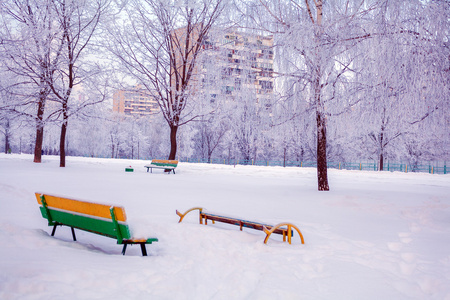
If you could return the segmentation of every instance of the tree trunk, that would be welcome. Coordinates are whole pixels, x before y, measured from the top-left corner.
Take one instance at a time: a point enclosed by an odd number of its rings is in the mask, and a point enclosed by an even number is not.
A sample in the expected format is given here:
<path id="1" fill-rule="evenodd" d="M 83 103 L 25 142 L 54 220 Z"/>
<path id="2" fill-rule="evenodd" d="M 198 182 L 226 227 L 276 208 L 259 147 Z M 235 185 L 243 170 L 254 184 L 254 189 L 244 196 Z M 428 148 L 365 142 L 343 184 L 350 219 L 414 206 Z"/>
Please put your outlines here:
<path id="1" fill-rule="evenodd" d="M 65 167 L 66 155 L 65 147 L 68 119 L 67 113 L 64 113 L 62 126 L 61 126 L 60 145 L 60 167 Z"/>
<path id="2" fill-rule="evenodd" d="M 384 154 L 383 156 L 384 149 L 383 145 L 384 141 L 384 126 L 382 126 L 382 130 L 380 134 L 380 167 L 379 171 L 383 171 L 384 167 Z"/>
<path id="3" fill-rule="evenodd" d="M 10 146 L 9 144 L 10 128 L 10 123 L 8 119 L 6 120 L 5 129 L 5 133 L 4 131 L 5 139 L 5 144 L 4 146 L 5 148 L 4 151 L 6 155 L 9 151 Z"/>
<path id="4" fill-rule="evenodd" d="M 176 156 L 177 148 L 177 140 L 176 136 L 177 134 L 178 126 L 171 126 L 170 129 L 170 140 L 171 148 L 168 160 L 175 160 Z"/>
<path id="5" fill-rule="evenodd" d="M 207 160 L 208 158 L 208 163 L 209 163 L 213 162 L 211 160 L 212 155 L 212 151 L 208 151 L 208 156 Z"/>
<path id="6" fill-rule="evenodd" d="M 316 57 L 317 63 L 315 73 L 316 71 L 315 77 L 316 76 L 314 83 L 314 98 L 316 106 L 316 115 L 317 137 L 317 147 L 316 151 L 317 165 L 318 187 L 318 191 L 329 191 L 329 187 L 327 173 L 327 154 L 326 149 L 327 145 L 326 132 L 326 120 L 324 112 L 324 107 L 321 96 L 322 91 L 322 87 L 320 82 L 321 74 L 321 69 L 319 63 L 320 62 L 319 57 Z"/>
<path id="7" fill-rule="evenodd" d="M 329 187 L 327 173 L 327 158 L 326 147 L 327 143 L 326 138 L 326 129 L 325 118 L 323 114 L 319 112 L 316 113 L 317 127 L 317 165 L 318 187 L 318 191 L 329 191 Z"/>
<path id="8" fill-rule="evenodd" d="M 43 138 L 43 134 L 44 130 L 43 125 L 39 124 L 37 125 L 36 134 L 35 146 L 34 155 L 34 162 L 37 163 L 41 163 L 42 151 Z"/>
<path id="9" fill-rule="evenodd" d="M 379 167 L 379 171 L 383 171 L 384 167 L 384 158 L 383 153 L 380 153 L 380 158 Z"/>
<path id="10" fill-rule="evenodd" d="M 37 163 L 41 163 L 42 149 L 43 142 L 44 126 L 43 120 L 45 105 L 45 93 L 46 92 L 42 91 L 40 93 L 40 97 L 38 105 L 38 110 L 36 124 L 36 137 L 34 155 L 34 162 Z"/>
<path id="11" fill-rule="evenodd" d="M 324 106 L 321 99 L 322 87 L 320 80 L 322 75 L 321 64 L 322 57 L 321 52 L 324 49 L 321 49 L 322 40 L 324 36 L 322 24 L 323 14 L 323 0 L 314 0 L 314 4 L 316 7 L 316 20 L 315 22 L 310 5 L 310 0 L 305 0 L 309 16 L 313 24 L 315 24 L 314 42 L 316 47 L 314 61 L 314 66 L 312 70 L 314 78 L 313 86 L 314 100 L 316 107 L 317 138 L 317 165 L 318 187 L 318 191 L 329 191 L 329 187 L 327 173 L 327 159 L 326 148 L 327 144 L 326 135 L 326 121 L 324 113 Z"/>
<path id="12" fill-rule="evenodd" d="M 7 154 L 10 147 L 9 146 L 9 136 L 7 132 L 5 135 L 5 154 Z"/>

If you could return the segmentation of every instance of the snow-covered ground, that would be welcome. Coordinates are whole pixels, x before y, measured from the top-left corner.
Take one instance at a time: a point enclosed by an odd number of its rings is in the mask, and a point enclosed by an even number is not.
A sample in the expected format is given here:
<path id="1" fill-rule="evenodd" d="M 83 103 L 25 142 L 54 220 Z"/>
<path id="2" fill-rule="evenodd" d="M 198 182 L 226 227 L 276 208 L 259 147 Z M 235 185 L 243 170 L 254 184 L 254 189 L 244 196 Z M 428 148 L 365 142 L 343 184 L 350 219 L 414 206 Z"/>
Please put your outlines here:
<path id="1" fill-rule="evenodd" d="M 180 163 L 175 174 L 168 175 L 159 170 L 147 174 L 144 161 L 78 158 L 68 157 L 66 168 L 59 168 L 58 157 L 44 157 L 42 164 L 33 164 L 32 156 L 0 154 L 0 299 L 398 299 L 450 299 L 450 175 L 329 170 L 330 192 L 317 192 L 315 168 L 232 166 Z M 59 227 L 54 238 L 49 235 L 51 229 L 41 215 L 34 195 L 35 191 L 124 206 L 135 236 L 157 237 L 159 242 L 146 246 L 150 256 L 142 257 L 138 246 L 129 247 L 126 256 L 121 255 L 121 248 L 114 240 L 77 230 L 77 242 L 72 241 L 69 227 Z M 180 224 L 174 210 L 184 211 L 195 206 L 201 206 L 209 211 L 272 224 L 291 222 L 299 227 L 305 237 L 305 246 L 295 235 L 292 246 L 283 242 L 280 236 L 272 235 L 267 245 L 263 243 L 265 233 L 247 228 L 242 232 L 235 226 L 217 223 L 206 226 L 198 224 L 198 212 L 192 212 Z M 130 164 L 136 171 L 128 174 L 124 170 Z"/>

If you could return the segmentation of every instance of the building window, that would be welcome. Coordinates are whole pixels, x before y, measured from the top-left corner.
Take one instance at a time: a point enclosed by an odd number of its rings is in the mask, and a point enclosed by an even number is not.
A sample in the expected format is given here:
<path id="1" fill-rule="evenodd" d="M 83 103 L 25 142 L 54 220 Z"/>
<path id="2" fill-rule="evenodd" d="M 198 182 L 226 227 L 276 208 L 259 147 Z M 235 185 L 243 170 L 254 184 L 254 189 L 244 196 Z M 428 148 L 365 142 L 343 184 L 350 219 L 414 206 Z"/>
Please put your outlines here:
<path id="1" fill-rule="evenodd" d="M 226 86 L 222 89 L 224 89 L 225 94 L 231 94 L 234 89 L 234 87 L 230 86 Z"/>
<path id="2" fill-rule="evenodd" d="M 260 80 L 259 83 L 260 84 L 262 89 L 267 90 L 271 90 L 273 89 L 273 85 L 271 81 L 264 81 Z"/>

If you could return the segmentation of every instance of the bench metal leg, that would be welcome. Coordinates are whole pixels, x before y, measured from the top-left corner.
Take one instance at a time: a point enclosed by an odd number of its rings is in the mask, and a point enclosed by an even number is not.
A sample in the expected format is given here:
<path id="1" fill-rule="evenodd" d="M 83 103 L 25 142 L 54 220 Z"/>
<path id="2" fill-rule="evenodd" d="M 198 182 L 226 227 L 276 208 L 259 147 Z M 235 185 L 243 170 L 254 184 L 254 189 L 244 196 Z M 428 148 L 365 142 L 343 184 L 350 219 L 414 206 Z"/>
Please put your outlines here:
<path id="1" fill-rule="evenodd" d="M 56 229 L 57 225 L 58 226 L 57 222 L 53 227 L 53 229 L 51 235 L 52 236 L 54 236 Z"/>
<path id="2" fill-rule="evenodd" d="M 146 247 L 144 243 L 140 243 L 142 254 L 142 256 L 147 256 L 147 254 Z"/>
<path id="3" fill-rule="evenodd" d="M 51 236 L 54 236 L 56 231 L 57 226 L 61 226 L 63 225 L 59 223 L 55 223 L 52 230 Z M 71 229 L 73 240 L 76 241 L 76 237 L 75 232 L 73 227 L 70 227 Z"/>
<path id="4" fill-rule="evenodd" d="M 72 235 L 74 241 L 76 241 L 76 239 L 75 232 L 73 227 L 71 227 Z"/>
<path id="5" fill-rule="evenodd" d="M 147 253 L 145 243 L 139 243 L 141 248 L 142 256 L 147 256 Z M 125 255 L 128 243 L 125 243 L 123 247 L 122 254 L 123 255 Z"/>

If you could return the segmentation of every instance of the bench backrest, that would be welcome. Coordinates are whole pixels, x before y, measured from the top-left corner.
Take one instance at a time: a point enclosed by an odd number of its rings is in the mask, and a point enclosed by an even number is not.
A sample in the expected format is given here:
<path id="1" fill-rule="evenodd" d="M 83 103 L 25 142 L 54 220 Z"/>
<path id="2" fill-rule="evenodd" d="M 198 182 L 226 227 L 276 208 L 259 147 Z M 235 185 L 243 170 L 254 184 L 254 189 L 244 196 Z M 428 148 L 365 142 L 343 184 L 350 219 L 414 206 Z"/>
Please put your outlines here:
<path id="1" fill-rule="evenodd" d="M 46 194 L 36 193 L 37 200 L 40 205 L 40 210 L 43 217 L 48 220 L 48 225 L 54 225 L 58 223 L 117 239 L 118 243 L 121 244 L 123 239 L 128 239 L 131 237 L 129 228 L 126 222 L 126 215 L 123 207 L 95 203 L 84 201 L 70 199 Z"/>
<path id="2" fill-rule="evenodd" d="M 166 166 L 177 167 L 178 161 L 179 160 L 169 160 L 153 159 L 151 162 L 152 165 L 161 166 Z"/>

